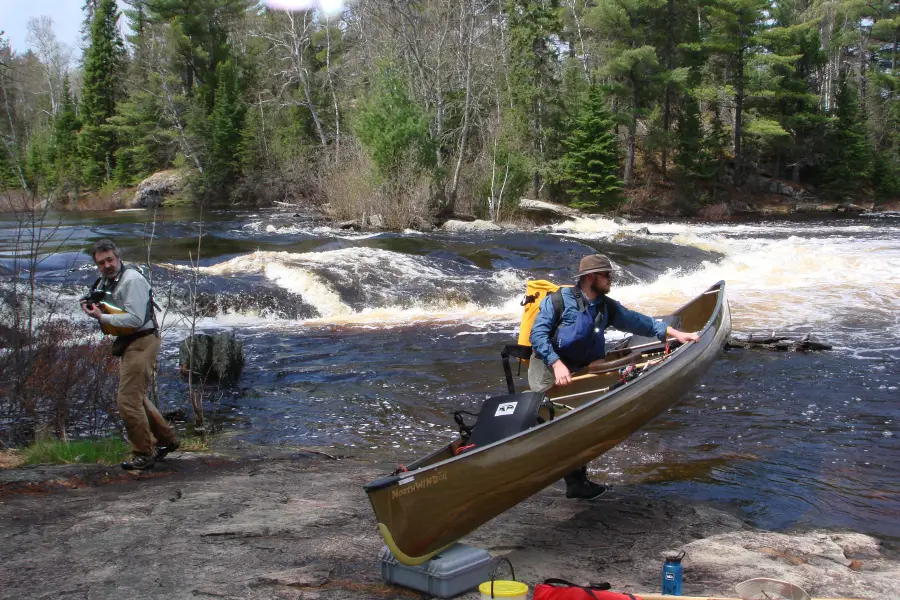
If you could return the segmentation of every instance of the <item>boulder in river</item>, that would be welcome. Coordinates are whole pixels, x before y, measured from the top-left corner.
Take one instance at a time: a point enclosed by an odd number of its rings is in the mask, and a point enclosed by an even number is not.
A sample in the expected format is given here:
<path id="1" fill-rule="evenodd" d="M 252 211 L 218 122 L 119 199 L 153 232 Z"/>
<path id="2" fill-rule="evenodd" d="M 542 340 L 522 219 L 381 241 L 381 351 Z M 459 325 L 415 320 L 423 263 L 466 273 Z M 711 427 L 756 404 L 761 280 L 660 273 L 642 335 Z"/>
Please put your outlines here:
<path id="1" fill-rule="evenodd" d="M 201 333 L 183 340 L 179 349 L 179 365 L 182 373 L 187 373 L 192 365 L 194 374 L 200 377 L 202 381 L 216 381 L 220 383 L 228 383 L 236 381 L 239 377 L 244 361 L 242 345 L 231 332 L 221 332 L 214 335 Z M 191 366 L 191 339 L 193 347 L 193 363 Z"/>

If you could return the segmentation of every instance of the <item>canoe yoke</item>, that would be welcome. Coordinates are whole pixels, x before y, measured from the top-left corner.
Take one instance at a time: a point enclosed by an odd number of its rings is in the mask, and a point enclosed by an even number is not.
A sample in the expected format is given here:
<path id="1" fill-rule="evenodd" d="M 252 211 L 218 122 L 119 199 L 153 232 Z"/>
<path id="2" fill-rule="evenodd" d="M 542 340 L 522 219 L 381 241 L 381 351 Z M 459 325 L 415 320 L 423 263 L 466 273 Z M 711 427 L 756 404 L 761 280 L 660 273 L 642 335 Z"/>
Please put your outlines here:
<path id="1" fill-rule="evenodd" d="M 455 453 L 459 454 L 470 449 L 483 447 L 494 442 L 511 436 L 542 423 L 545 419 L 541 417 L 541 409 L 545 408 L 551 420 L 556 412 L 553 405 L 542 392 L 523 392 L 492 397 L 484 401 L 478 414 L 463 410 L 454 411 L 454 419 L 459 426 L 462 441 Z M 475 417 L 475 422 L 470 425 L 466 423 L 463 415 Z"/>

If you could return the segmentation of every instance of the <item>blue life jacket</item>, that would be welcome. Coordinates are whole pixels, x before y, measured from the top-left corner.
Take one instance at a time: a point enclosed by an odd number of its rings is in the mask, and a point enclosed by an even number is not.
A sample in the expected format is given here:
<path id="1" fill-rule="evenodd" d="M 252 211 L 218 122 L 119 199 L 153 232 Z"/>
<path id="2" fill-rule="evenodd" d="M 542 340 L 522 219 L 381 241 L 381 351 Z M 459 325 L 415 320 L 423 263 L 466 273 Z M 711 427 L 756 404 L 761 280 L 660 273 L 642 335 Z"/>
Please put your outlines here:
<path id="1" fill-rule="evenodd" d="M 573 289 L 578 312 L 575 322 L 570 325 L 558 325 L 552 337 L 552 343 L 554 348 L 569 369 L 579 369 L 596 360 L 602 359 L 606 355 L 604 329 L 615 317 L 616 305 L 604 296 L 604 302 L 597 307 L 598 311 L 596 315 L 592 315 L 580 289 L 576 285 Z M 561 292 L 556 292 L 550 296 L 560 323 L 563 304 Z M 560 294 L 555 298 L 551 297 L 555 294 Z"/>

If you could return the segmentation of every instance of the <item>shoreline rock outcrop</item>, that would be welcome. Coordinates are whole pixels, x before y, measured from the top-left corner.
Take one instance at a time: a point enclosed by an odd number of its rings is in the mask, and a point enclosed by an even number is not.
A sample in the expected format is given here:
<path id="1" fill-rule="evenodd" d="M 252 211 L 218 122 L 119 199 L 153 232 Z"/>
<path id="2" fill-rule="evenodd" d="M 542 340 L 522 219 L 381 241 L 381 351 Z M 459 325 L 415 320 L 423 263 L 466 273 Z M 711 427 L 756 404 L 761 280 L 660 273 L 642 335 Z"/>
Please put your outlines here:
<path id="1" fill-rule="evenodd" d="M 131 208 L 153 208 L 162 205 L 166 197 L 170 197 L 184 190 L 187 178 L 184 173 L 173 169 L 157 172 L 141 181 L 130 204 Z"/>

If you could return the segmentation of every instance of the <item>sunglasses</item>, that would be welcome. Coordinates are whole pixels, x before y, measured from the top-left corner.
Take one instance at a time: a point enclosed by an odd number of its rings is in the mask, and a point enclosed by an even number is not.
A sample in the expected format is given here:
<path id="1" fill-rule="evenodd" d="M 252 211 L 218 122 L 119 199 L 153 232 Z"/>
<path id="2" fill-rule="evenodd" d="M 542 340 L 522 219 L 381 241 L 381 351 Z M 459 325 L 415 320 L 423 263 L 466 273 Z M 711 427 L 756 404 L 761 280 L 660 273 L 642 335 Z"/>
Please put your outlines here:
<path id="1" fill-rule="evenodd" d="M 597 272 L 596 275 L 606 278 L 611 280 L 612 276 L 612 272 Z"/>

